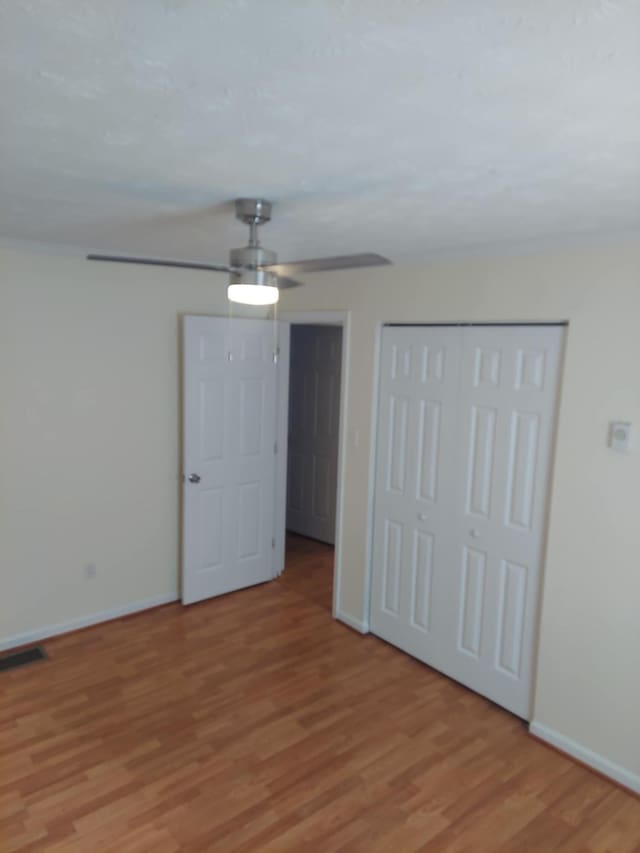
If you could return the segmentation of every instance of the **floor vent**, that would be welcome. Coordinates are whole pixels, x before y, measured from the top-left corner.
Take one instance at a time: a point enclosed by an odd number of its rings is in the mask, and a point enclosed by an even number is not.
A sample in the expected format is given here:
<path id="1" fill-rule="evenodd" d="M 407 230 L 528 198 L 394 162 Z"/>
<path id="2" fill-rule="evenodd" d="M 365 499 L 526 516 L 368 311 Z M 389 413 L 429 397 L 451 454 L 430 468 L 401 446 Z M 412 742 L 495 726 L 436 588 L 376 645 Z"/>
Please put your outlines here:
<path id="1" fill-rule="evenodd" d="M 47 658 L 46 654 L 42 647 L 34 647 L 10 654 L 0 658 L 0 671 L 8 670 L 20 667 L 32 663 L 43 660 Z"/>

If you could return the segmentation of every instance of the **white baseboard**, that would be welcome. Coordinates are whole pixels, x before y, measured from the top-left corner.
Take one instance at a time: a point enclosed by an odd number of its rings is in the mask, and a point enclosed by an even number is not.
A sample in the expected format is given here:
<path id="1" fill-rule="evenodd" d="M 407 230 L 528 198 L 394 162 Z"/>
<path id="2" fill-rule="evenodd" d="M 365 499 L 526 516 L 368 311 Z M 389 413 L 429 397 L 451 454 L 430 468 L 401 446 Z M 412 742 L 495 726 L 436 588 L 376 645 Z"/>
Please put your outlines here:
<path id="1" fill-rule="evenodd" d="M 71 620 L 67 622 L 46 626 L 37 630 L 0 638 L 0 651 L 40 641 L 48 638 L 138 612 L 173 602 L 178 600 L 178 596 L 174 593 L 131 603 L 107 610 Z"/>
<path id="2" fill-rule="evenodd" d="M 640 794 L 640 776 L 627 769 L 592 751 L 582 745 L 536 721 L 532 721 L 529 727 L 530 732 L 537 737 L 594 769 L 622 785 Z"/>
<path id="3" fill-rule="evenodd" d="M 361 634 L 365 634 L 369 633 L 369 627 L 367 622 L 358 620 L 338 609 L 335 613 L 335 618 Z"/>

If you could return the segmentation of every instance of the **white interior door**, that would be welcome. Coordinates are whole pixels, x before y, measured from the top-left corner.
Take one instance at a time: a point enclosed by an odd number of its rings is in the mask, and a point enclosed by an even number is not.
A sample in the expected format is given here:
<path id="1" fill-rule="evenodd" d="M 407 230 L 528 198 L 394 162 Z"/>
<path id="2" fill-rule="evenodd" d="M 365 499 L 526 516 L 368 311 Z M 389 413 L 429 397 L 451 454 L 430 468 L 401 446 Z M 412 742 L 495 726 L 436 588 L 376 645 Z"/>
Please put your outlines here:
<path id="1" fill-rule="evenodd" d="M 276 451 L 278 374 L 286 382 L 286 366 L 277 363 L 273 322 L 264 320 L 188 316 L 184 318 L 183 499 L 183 546 L 182 601 L 186 604 L 269 580 L 274 576 L 274 553 L 277 539 L 276 520 L 284 516 L 277 511 L 277 500 L 285 500 L 281 490 L 276 489 L 279 457 Z"/>
<path id="2" fill-rule="evenodd" d="M 373 543 L 374 568 L 372 581 L 371 631 L 420 659 L 436 660 L 441 639 L 437 618 L 446 602 L 433 600 L 442 597 L 444 591 L 434 576 L 435 570 L 449 561 L 452 547 L 451 517 L 456 484 L 449 469 L 456 452 L 457 405 L 460 359 L 460 329 L 430 327 L 428 338 L 421 327 L 384 328 L 382 338 Z"/>
<path id="3" fill-rule="evenodd" d="M 340 394 L 342 347 L 342 328 L 332 326 L 295 325 L 291 331 L 291 352 L 288 459 L 287 529 L 333 545 L 335 538 Z"/>
<path id="4" fill-rule="evenodd" d="M 371 615 L 373 631 L 524 718 L 529 716 L 533 653 L 548 482 L 563 331 L 561 327 L 510 327 L 394 328 L 384 329 L 376 481 L 373 588 Z M 425 367 L 433 351 L 442 353 L 437 383 L 425 381 Z M 431 500 L 425 503 L 421 477 L 424 470 L 431 472 Z M 437 420 L 424 418 L 427 411 L 438 412 Z"/>

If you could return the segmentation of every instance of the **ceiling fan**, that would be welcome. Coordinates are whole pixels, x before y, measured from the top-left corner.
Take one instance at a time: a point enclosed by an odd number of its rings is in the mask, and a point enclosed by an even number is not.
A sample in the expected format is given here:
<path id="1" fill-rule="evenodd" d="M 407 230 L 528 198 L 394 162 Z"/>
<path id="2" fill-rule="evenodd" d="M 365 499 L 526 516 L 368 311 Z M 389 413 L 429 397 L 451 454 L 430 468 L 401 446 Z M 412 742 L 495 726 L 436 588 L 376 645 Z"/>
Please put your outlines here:
<path id="1" fill-rule="evenodd" d="M 162 259 L 95 254 L 87 254 L 87 260 L 164 266 L 230 273 L 228 296 L 230 301 L 254 305 L 268 305 L 278 302 L 279 290 L 301 285 L 291 275 L 322 271 L 346 269 L 391 264 L 388 259 L 373 253 L 364 253 L 282 263 L 278 263 L 276 253 L 261 246 L 258 237 L 258 227 L 270 220 L 272 203 L 263 199 L 240 198 L 235 200 L 235 217 L 250 227 L 248 246 L 231 250 L 229 264 L 212 264 Z"/>

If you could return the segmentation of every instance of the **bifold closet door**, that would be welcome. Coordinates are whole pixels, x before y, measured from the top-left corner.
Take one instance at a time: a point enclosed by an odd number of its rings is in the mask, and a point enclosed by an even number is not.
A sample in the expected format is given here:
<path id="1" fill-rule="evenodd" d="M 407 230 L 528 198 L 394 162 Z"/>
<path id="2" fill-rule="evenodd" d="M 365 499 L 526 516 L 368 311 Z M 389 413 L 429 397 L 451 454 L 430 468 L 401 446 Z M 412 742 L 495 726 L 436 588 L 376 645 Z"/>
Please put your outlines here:
<path id="1" fill-rule="evenodd" d="M 441 597 L 445 591 L 435 576 L 438 567 L 448 564 L 452 547 L 454 493 L 455 481 L 448 469 L 456 455 L 456 420 L 461 349 L 459 328 L 385 327 L 382 332 L 373 543 L 373 567 L 370 623 L 374 633 L 422 660 L 438 665 L 442 630 L 439 617 L 445 604 Z"/>
<path id="2" fill-rule="evenodd" d="M 371 615 L 372 631 L 522 717 L 529 717 L 533 657 L 552 442 L 563 329 L 553 326 L 386 328 L 383 334 L 376 476 L 374 554 Z M 432 350 L 445 352 L 435 383 L 425 379 L 421 364 Z M 421 470 L 435 471 L 434 487 L 428 495 L 419 489 Z M 438 410 L 440 419 L 424 429 L 422 412 Z M 405 367 L 404 385 L 398 385 L 396 361 Z M 436 449 L 430 462 L 424 448 Z M 397 414 L 405 410 L 407 427 Z M 406 493 L 401 497 L 397 485 L 403 483 Z M 419 515 L 424 527 L 414 528 Z"/>

